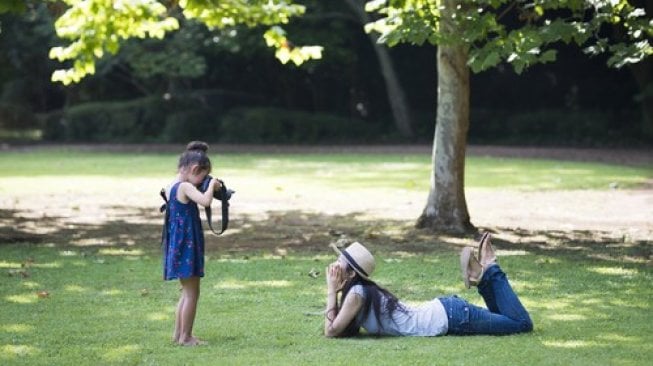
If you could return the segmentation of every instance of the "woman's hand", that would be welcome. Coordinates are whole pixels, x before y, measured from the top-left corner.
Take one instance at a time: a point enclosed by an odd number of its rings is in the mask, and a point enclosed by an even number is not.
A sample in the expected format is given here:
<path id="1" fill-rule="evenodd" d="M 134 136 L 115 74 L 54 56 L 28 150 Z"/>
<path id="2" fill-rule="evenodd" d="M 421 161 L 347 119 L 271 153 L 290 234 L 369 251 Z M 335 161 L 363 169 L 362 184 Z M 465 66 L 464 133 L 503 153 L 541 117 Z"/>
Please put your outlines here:
<path id="1" fill-rule="evenodd" d="M 326 269 L 326 277 L 327 287 L 328 291 L 336 292 L 341 290 L 345 282 L 342 273 L 342 269 L 337 261 L 328 266 Z"/>

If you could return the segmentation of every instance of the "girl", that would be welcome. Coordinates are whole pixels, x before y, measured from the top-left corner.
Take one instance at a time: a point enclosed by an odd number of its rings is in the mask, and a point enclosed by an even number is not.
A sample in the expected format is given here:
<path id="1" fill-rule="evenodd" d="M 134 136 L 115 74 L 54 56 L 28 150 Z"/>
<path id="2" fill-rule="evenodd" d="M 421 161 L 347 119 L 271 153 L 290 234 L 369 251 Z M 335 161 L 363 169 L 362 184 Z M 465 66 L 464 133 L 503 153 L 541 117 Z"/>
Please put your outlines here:
<path id="1" fill-rule="evenodd" d="M 179 279 L 182 288 L 180 299 L 177 306 L 175 328 L 173 336 L 173 341 L 181 345 L 190 346 L 206 344 L 192 335 L 193 325 L 200 292 L 200 278 L 204 276 L 204 238 L 197 204 L 207 207 L 211 204 L 213 197 L 213 191 L 219 189 L 221 183 L 216 179 L 212 179 L 206 191 L 202 193 L 196 188 L 211 171 L 211 163 L 207 155 L 208 144 L 198 141 L 193 141 L 188 144 L 186 149 L 179 158 L 177 178 L 166 189 L 167 204 L 166 223 L 163 247 L 164 251 L 164 280 L 170 280 Z"/>
<path id="2" fill-rule="evenodd" d="M 371 334 L 381 335 L 404 336 L 470 335 L 477 334 L 500 335 L 529 332 L 533 329 L 532 321 L 508 282 L 505 274 L 498 265 L 490 240 L 489 233 L 484 233 L 479 248 L 479 262 L 474 255 L 471 247 L 464 248 L 461 254 L 461 266 L 465 286 L 475 285 L 486 303 L 487 309 L 473 305 L 456 296 L 436 298 L 421 306 L 414 308 L 404 305 L 392 294 L 379 286 L 369 278 L 374 270 L 375 264 L 374 257 L 364 246 L 356 242 L 341 252 L 333 246 L 340 254 L 339 259 L 326 268 L 327 295 L 327 306 L 325 314 L 325 335 L 328 337 L 357 335 L 361 327 Z M 341 292 L 341 306 L 337 301 L 337 292 Z"/>

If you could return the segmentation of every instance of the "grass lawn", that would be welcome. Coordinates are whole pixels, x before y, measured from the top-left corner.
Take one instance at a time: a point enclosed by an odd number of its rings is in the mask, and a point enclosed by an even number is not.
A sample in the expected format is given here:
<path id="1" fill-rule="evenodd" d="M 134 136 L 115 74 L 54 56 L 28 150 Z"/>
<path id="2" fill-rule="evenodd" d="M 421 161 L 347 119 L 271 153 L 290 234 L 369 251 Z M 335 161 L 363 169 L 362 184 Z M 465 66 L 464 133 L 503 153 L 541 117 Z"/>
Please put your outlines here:
<path id="1" fill-rule="evenodd" d="M 195 329 L 197 335 L 211 343 L 206 347 L 186 348 L 170 344 L 179 284 L 161 281 L 161 256 L 155 240 L 143 240 L 139 230 L 157 238 L 159 218 L 149 227 L 135 217 L 114 223 L 116 235 L 127 236 L 120 245 L 97 237 L 99 232 L 87 229 L 87 246 L 64 244 L 48 240 L 32 241 L 30 236 L 15 235 L 17 230 L 45 230 L 49 224 L 61 224 L 67 230 L 66 211 L 84 215 L 88 201 L 78 206 L 54 215 L 0 207 L 0 301 L 0 365 L 201 365 L 304 364 L 451 365 L 648 365 L 653 354 L 651 241 L 635 242 L 627 241 L 583 247 L 558 232 L 554 247 L 520 247 L 520 243 L 497 242 L 501 264 L 532 317 L 536 328 L 532 334 L 502 337 L 375 338 L 327 339 L 322 336 L 325 295 L 324 267 L 335 258 L 332 252 L 307 249 L 277 255 L 273 250 L 209 251 Z M 111 221 L 112 200 L 101 180 L 121 180 L 139 185 L 144 177 L 156 182 L 174 175 L 176 154 L 81 153 L 64 149 L 47 151 L 0 153 L 0 202 L 19 206 L 25 201 L 45 206 L 68 188 L 83 192 L 86 198 L 102 193 L 101 209 L 107 208 L 106 220 Z M 291 182 L 296 188 L 326 179 L 337 189 L 398 187 L 420 192 L 428 190 L 429 157 L 393 154 L 275 155 L 226 154 L 213 159 L 220 176 L 262 181 Z M 466 186 L 487 189 L 551 190 L 584 189 L 608 190 L 612 183 L 622 187 L 639 187 L 653 176 L 653 167 L 622 167 L 613 165 L 537 160 L 468 157 Z M 458 294 L 479 305 L 483 300 L 473 291 L 464 289 L 459 275 L 457 249 L 434 240 L 432 248 L 384 245 L 378 250 L 376 280 L 411 305 L 442 295 Z M 132 201 L 146 206 L 160 203 L 138 196 Z M 74 237 L 77 226 L 58 234 Z M 308 274 L 315 270 L 321 271 L 316 279 Z M 133 191 L 135 195 L 152 195 L 148 192 Z M 231 238 L 241 234 L 234 227 Z"/>
<path id="2" fill-rule="evenodd" d="M 2 246 L 0 268 L 5 273 L 16 273 L 0 282 L 0 362 L 4 364 L 47 365 L 118 364 L 122 365 L 235 364 L 350 364 L 352 359 L 387 365 L 476 364 L 611 365 L 645 365 L 653 354 L 653 341 L 651 321 L 652 273 L 648 267 L 522 253 L 501 258 L 501 263 L 532 316 L 535 326 L 533 334 L 502 337 L 478 337 L 325 339 L 321 334 L 323 323 L 319 312 L 323 309 L 325 290 L 323 275 L 313 278 L 307 274 L 314 269 L 321 270 L 333 259 L 331 255 L 263 256 L 253 254 L 245 256 L 209 254 L 196 325 L 196 333 L 211 343 L 207 346 L 191 349 L 170 344 L 178 284 L 160 281 L 160 260 L 157 252 L 150 249 L 70 248 L 11 244 Z M 436 296 L 457 293 L 478 304 L 483 300 L 473 291 L 465 291 L 460 280 L 455 254 L 382 252 L 377 254 L 379 263 L 376 279 L 410 303 L 418 303 Z M 46 290 L 49 296 L 41 298 L 36 294 Z M 30 275 L 23 279 L 21 269 Z"/>

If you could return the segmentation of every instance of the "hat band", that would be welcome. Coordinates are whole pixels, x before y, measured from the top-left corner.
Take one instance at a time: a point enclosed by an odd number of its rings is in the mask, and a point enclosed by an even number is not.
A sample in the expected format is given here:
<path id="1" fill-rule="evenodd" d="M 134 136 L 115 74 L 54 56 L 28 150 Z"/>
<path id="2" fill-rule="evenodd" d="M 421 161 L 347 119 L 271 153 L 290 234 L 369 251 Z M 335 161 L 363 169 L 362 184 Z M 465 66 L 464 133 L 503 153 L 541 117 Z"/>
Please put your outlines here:
<path id="1" fill-rule="evenodd" d="M 362 269 L 354 259 L 348 254 L 346 250 L 342 250 L 341 254 L 342 253 L 350 264 L 354 267 L 354 269 L 362 274 L 366 277 L 370 277 L 369 276 L 366 271 Z"/>

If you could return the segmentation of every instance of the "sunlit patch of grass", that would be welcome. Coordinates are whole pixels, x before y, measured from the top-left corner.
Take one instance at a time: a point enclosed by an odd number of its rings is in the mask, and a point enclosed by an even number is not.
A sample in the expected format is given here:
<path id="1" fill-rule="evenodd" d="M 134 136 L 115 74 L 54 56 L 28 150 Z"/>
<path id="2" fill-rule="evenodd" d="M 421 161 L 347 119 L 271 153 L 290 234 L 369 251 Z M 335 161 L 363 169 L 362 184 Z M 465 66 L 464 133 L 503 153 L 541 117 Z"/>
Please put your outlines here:
<path id="1" fill-rule="evenodd" d="M 637 274 L 637 270 L 631 268 L 613 267 L 593 267 L 589 269 L 590 271 L 601 274 L 620 276 L 633 276 Z"/>
<path id="2" fill-rule="evenodd" d="M 0 349 L 0 359 L 15 359 L 16 357 L 33 356 L 39 353 L 41 351 L 36 347 L 28 345 L 3 345 Z"/>
<path id="3" fill-rule="evenodd" d="M 24 287 L 30 289 L 34 289 L 42 287 L 43 286 L 38 283 L 33 281 L 22 281 L 21 284 Z"/>
<path id="4" fill-rule="evenodd" d="M 156 313 L 151 313 L 147 315 L 147 319 L 153 321 L 162 321 L 171 319 L 171 316 L 168 314 L 160 312 L 154 312 Z"/>
<path id="5" fill-rule="evenodd" d="M 120 361 L 124 361 L 126 357 L 135 354 L 140 351 L 140 346 L 133 344 L 131 345 L 127 345 L 111 348 L 102 355 L 102 359 L 108 361 L 113 362 Z"/>
<path id="6" fill-rule="evenodd" d="M 559 313 L 557 314 L 553 314 L 549 316 L 550 319 L 560 321 L 576 321 L 587 320 L 587 317 L 583 315 L 577 314 L 563 313 Z"/>
<path id="7" fill-rule="evenodd" d="M 253 176 L 273 182 L 277 176 L 302 181 L 322 181 L 327 178 L 331 186 L 344 188 L 380 187 L 427 191 L 429 186 L 431 168 L 430 155 L 404 154 L 277 154 L 272 158 L 267 154 L 223 154 L 215 159 L 223 176 Z M 599 163 L 571 162 L 537 159 L 471 157 L 466 160 L 465 182 L 467 188 L 507 188 L 525 190 L 545 190 L 630 188 L 644 183 L 653 177 L 653 167 L 631 167 Z M 67 184 L 74 183 L 80 177 L 104 177 L 96 182 L 99 187 L 111 189 L 111 184 L 105 177 L 138 179 L 171 176 L 174 172 L 177 154 L 144 154 L 89 152 L 78 154 L 74 150 L 62 148 L 58 150 L 23 152 L 8 152 L 0 155 L 0 177 L 11 178 L 13 183 L 25 189 L 38 189 L 38 181 L 33 176 L 50 179 L 58 177 L 68 177 Z M 17 158 L 23 163 L 19 165 L 14 164 Z M 78 188 L 83 190 L 87 188 L 82 184 Z"/>
<path id="8" fill-rule="evenodd" d="M 80 293 L 87 292 L 88 290 L 88 289 L 78 285 L 70 284 L 71 285 L 66 285 L 64 288 L 65 291 L 70 292 Z"/>
<path id="9" fill-rule="evenodd" d="M 258 288 L 275 288 L 288 287 L 292 286 L 292 282 L 280 280 L 272 281 L 243 281 L 231 279 L 219 283 L 212 286 L 217 289 L 235 289 Z"/>
<path id="10" fill-rule="evenodd" d="M 15 333 L 26 333 L 32 331 L 35 327 L 31 325 L 25 324 L 7 324 L 3 325 L 0 325 L 0 329 L 4 332 Z"/>
<path id="11" fill-rule="evenodd" d="M 640 342 L 643 340 L 639 337 L 635 337 L 627 335 L 612 333 L 610 334 L 601 334 L 596 337 L 598 339 L 610 342 Z"/>
<path id="12" fill-rule="evenodd" d="M 250 262 L 246 259 L 240 258 L 221 258 L 217 259 L 217 262 L 232 263 L 237 263 L 246 264 Z"/>
<path id="13" fill-rule="evenodd" d="M 571 340 L 569 341 L 544 341 L 543 344 L 548 347 L 559 348 L 572 348 L 572 349 L 588 347 L 596 345 L 594 342 L 579 340 Z"/>
<path id="14" fill-rule="evenodd" d="M 19 262 L 14 262 L 0 261 L 0 268 L 13 268 L 11 269 L 21 268 L 21 263 Z"/>
<path id="15" fill-rule="evenodd" d="M 575 308 L 573 307 L 577 306 L 571 300 L 567 299 L 562 299 L 558 298 L 556 299 L 552 299 L 545 302 L 541 302 L 531 303 L 531 306 L 552 311 L 558 311 Z"/>
<path id="16" fill-rule="evenodd" d="M 140 249 L 130 249 L 110 248 L 105 248 L 107 249 L 102 249 L 98 251 L 98 253 L 103 255 L 122 256 L 140 256 L 144 255 L 144 251 Z"/>
<path id="17" fill-rule="evenodd" d="M 32 293 L 28 293 L 24 294 L 14 295 L 9 295 L 5 297 L 6 301 L 15 303 L 20 304 L 28 304 L 35 303 L 38 299 L 36 294 Z"/>
<path id="18" fill-rule="evenodd" d="M 520 256 L 529 255 L 528 251 L 524 250 L 496 250 L 496 255 L 501 257 L 514 256 Z"/>
<path id="19" fill-rule="evenodd" d="M 31 267 L 38 268 L 47 268 L 52 269 L 61 268 L 62 266 L 62 262 L 58 261 L 54 261 L 52 262 L 38 263 L 34 263 L 30 265 Z"/>
<path id="20" fill-rule="evenodd" d="M 124 292 L 124 291 L 117 289 L 113 288 L 115 289 L 110 289 L 104 290 L 100 292 L 101 295 L 110 296 L 118 296 L 123 294 Z"/>

